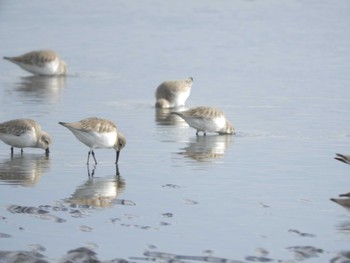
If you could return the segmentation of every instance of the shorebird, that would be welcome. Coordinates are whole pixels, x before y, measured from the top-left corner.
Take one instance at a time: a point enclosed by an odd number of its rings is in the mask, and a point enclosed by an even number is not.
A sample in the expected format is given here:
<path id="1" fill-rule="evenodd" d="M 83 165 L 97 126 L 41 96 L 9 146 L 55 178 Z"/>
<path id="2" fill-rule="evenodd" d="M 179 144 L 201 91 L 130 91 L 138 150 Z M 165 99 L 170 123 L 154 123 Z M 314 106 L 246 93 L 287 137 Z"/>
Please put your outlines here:
<path id="1" fill-rule="evenodd" d="M 339 161 L 343 162 L 347 164 L 350 164 L 350 155 L 345 155 L 336 153 L 336 157 L 333 158 Z"/>
<path id="2" fill-rule="evenodd" d="M 339 197 L 348 197 L 346 198 L 331 198 L 330 200 L 346 208 L 350 209 L 350 191 L 349 193 L 341 194 L 340 193 Z"/>
<path id="3" fill-rule="evenodd" d="M 11 57 L 2 57 L 19 66 L 23 69 L 27 71 L 36 75 L 63 75 L 67 73 L 67 66 L 65 62 L 59 58 L 58 54 L 51 50 L 38 50 L 36 51 L 32 51 L 19 56 Z"/>
<path id="4" fill-rule="evenodd" d="M 193 77 L 188 78 L 183 80 L 173 80 L 165 81 L 158 86 L 155 93 L 156 101 L 155 106 L 158 108 L 171 108 L 185 105 L 185 103 L 190 94 L 191 89 L 193 82 Z"/>
<path id="5" fill-rule="evenodd" d="M 35 121 L 30 119 L 15 119 L 0 124 L 0 139 L 5 143 L 11 146 L 11 154 L 13 154 L 14 150 L 13 148 L 21 148 L 21 152 L 23 152 L 23 148 L 28 147 L 36 148 L 40 148 L 44 149 L 47 155 L 49 154 L 49 146 L 52 141 L 48 133 L 41 130 L 41 126 Z"/>
<path id="6" fill-rule="evenodd" d="M 221 134 L 233 134 L 235 131 L 231 123 L 227 119 L 223 111 L 213 107 L 206 107 L 202 106 L 179 112 L 173 112 L 171 113 L 177 115 L 182 118 L 192 127 L 197 130 L 195 135 L 199 135 L 200 130 L 204 136 L 208 132 L 215 132 Z"/>
<path id="7" fill-rule="evenodd" d="M 126 140 L 123 134 L 118 130 L 116 125 L 112 121 L 105 119 L 94 117 L 90 117 L 77 122 L 65 123 L 67 122 L 58 122 L 62 125 L 70 130 L 75 136 L 78 140 L 90 148 L 88 153 L 87 164 L 89 164 L 90 153 L 92 155 L 96 165 L 97 163 L 95 156 L 94 149 L 105 148 L 112 148 L 116 150 L 116 159 L 115 163 L 117 164 L 119 159 L 120 151 L 124 148 L 126 144 Z"/>

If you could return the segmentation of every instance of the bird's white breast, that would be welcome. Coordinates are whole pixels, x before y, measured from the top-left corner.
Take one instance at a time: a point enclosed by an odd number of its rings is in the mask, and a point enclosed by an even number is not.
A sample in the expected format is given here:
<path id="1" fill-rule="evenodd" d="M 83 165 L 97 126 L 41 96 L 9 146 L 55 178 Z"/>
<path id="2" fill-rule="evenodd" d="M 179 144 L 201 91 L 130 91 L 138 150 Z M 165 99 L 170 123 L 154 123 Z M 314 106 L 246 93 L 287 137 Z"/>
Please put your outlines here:
<path id="1" fill-rule="evenodd" d="M 190 94 L 190 89 L 189 89 L 185 91 L 178 92 L 174 100 L 174 106 L 180 106 L 185 105 L 185 103 Z"/>
<path id="2" fill-rule="evenodd" d="M 59 60 L 57 57 L 56 59 L 50 62 L 45 63 L 43 66 L 41 66 L 34 64 L 27 64 L 21 63 L 17 64 L 19 65 L 24 69 L 34 74 L 41 75 L 52 75 L 56 74 L 58 69 L 59 64 Z"/>
<path id="3" fill-rule="evenodd" d="M 34 128 L 31 128 L 33 129 L 27 131 L 19 136 L 14 135 L 12 134 L 4 133 L 0 133 L 0 139 L 5 143 L 12 146 L 19 148 L 32 147 L 36 146 L 37 142 L 37 137 Z"/>
<path id="4" fill-rule="evenodd" d="M 77 138 L 79 140 L 90 148 L 94 149 L 97 148 L 112 148 L 114 145 L 116 141 L 117 134 L 114 132 L 109 132 L 101 133 L 93 131 L 85 132 L 77 130 L 72 130 L 73 133 Z"/>
<path id="5" fill-rule="evenodd" d="M 206 119 L 191 117 L 186 118 L 186 119 L 190 126 L 191 126 L 201 131 L 216 132 L 220 131 L 224 128 L 226 124 L 226 120 L 225 117 L 221 116 L 222 117 L 215 117 L 207 119 Z"/>

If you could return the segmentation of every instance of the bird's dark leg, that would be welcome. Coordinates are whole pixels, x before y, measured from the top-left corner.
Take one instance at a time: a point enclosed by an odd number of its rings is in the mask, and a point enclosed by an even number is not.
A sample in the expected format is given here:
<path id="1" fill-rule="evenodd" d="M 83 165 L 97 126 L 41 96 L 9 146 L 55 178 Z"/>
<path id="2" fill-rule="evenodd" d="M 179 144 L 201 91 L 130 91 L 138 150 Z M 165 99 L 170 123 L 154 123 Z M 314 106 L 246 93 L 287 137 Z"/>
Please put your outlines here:
<path id="1" fill-rule="evenodd" d="M 206 136 L 206 132 L 203 132 L 203 136 Z"/>
<path id="2" fill-rule="evenodd" d="M 23 148 L 21 148 L 21 154 L 23 154 Z"/>
<path id="3" fill-rule="evenodd" d="M 87 165 L 89 165 L 89 157 L 90 159 L 91 150 L 89 150 L 88 155 L 87 161 Z"/>
<path id="4" fill-rule="evenodd" d="M 95 154 L 93 150 L 91 150 L 91 152 L 95 162 L 95 165 L 97 165 L 97 160 L 96 162 Z"/>
<path id="5" fill-rule="evenodd" d="M 200 135 L 199 134 L 199 130 L 196 131 L 196 136 Z"/>
<path id="6" fill-rule="evenodd" d="M 12 146 L 11 148 L 11 156 L 13 156 L 14 152 L 14 148 Z"/>

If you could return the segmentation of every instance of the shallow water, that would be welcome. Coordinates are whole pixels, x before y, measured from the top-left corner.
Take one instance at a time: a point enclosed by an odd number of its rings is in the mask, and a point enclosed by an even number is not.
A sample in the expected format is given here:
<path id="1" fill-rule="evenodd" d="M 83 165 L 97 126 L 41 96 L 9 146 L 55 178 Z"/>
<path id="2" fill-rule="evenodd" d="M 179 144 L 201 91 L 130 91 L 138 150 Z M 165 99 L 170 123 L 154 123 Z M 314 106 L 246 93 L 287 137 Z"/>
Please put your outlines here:
<path id="1" fill-rule="evenodd" d="M 18 55 L 34 49 L 47 48 L 56 50 L 69 65 L 68 77 L 35 77 L 6 61 L 0 62 L 0 121 L 23 117 L 36 119 L 54 139 L 49 159 L 38 149 L 25 149 L 23 156 L 17 151 L 12 159 L 8 145 L 0 143 L 0 261 L 10 257 L 32 257 L 54 262 L 82 255 L 98 260 L 124 259 L 130 261 L 219 261 L 246 262 L 289 261 L 326 262 L 332 259 L 346 262 L 350 233 L 350 212 L 328 199 L 350 191 L 349 166 L 332 159 L 336 152 L 350 154 L 349 145 L 350 77 L 348 71 L 350 64 L 349 1 L 178 1 L 171 3 L 156 0 L 139 3 L 135 1 L 114 1 L 74 3 L 68 1 L 0 2 L 0 49 L 3 56 Z M 195 132 L 177 117 L 153 107 L 155 89 L 163 80 L 189 77 L 194 77 L 194 85 L 186 107 L 204 105 L 217 106 L 224 110 L 237 130 L 237 135 L 196 137 Z M 58 125 L 58 121 L 76 121 L 89 116 L 98 116 L 114 120 L 127 139 L 127 145 L 120 155 L 119 172 L 114 165 L 114 150 L 96 150 L 98 165 L 86 167 L 87 149 L 68 130 Z"/>

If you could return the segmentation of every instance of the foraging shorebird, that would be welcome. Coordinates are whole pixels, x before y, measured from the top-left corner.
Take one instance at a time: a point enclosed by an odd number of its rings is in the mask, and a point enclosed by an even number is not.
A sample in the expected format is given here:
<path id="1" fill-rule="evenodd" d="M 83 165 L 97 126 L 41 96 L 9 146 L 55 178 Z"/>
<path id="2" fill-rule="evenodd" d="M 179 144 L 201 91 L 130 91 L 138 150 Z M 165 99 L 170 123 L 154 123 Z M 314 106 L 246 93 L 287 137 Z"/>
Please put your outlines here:
<path id="1" fill-rule="evenodd" d="M 188 78 L 183 80 L 173 80 L 165 81 L 158 86 L 155 93 L 156 101 L 155 106 L 158 108 L 171 108 L 180 106 L 184 106 L 186 101 L 190 94 L 191 89 L 193 82 L 193 77 Z"/>
<path id="2" fill-rule="evenodd" d="M 58 122 L 62 125 L 70 130 L 75 136 L 78 140 L 90 148 L 88 153 L 87 164 L 89 164 L 90 153 L 92 155 L 96 165 L 97 163 L 95 156 L 94 149 L 105 148 L 112 148 L 116 150 L 116 159 L 115 163 L 117 164 L 119 159 L 120 151 L 124 148 L 126 144 L 126 140 L 123 134 L 118 130 L 116 125 L 112 121 L 105 119 L 94 117 L 90 117 L 77 122 L 65 123 L 67 122 Z"/>
<path id="3" fill-rule="evenodd" d="M 5 143 L 11 146 L 11 155 L 14 151 L 14 148 L 21 148 L 21 152 L 23 152 L 23 148 L 29 147 L 34 148 L 40 148 L 44 149 L 47 155 L 49 154 L 49 146 L 52 141 L 48 133 L 41 130 L 41 126 L 35 121 L 30 119 L 15 119 L 0 124 L 0 139 Z"/>
<path id="4" fill-rule="evenodd" d="M 35 51 L 32 51 L 19 56 L 11 57 L 4 57 L 4 59 L 8 60 L 13 63 L 16 64 L 25 70 L 36 75 L 63 75 L 67 73 L 67 66 L 65 62 L 59 58 L 58 54 L 51 50 L 39 50 Z"/>
<path id="5" fill-rule="evenodd" d="M 199 135 L 199 132 L 203 132 L 203 135 L 206 135 L 207 132 L 213 132 L 221 134 L 233 134 L 235 131 L 231 123 L 227 119 L 223 111 L 213 107 L 206 107 L 202 106 L 179 112 L 173 112 L 171 113 L 177 115 L 182 118 L 192 127 L 197 130 L 195 135 Z"/>
<path id="6" fill-rule="evenodd" d="M 337 152 L 336 157 L 333 158 L 337 160 L 338 160 L 347 164 L 350 164 L 350 155 L 347 155 L 339 154 Z"/>

